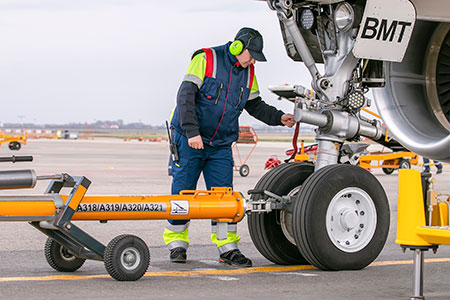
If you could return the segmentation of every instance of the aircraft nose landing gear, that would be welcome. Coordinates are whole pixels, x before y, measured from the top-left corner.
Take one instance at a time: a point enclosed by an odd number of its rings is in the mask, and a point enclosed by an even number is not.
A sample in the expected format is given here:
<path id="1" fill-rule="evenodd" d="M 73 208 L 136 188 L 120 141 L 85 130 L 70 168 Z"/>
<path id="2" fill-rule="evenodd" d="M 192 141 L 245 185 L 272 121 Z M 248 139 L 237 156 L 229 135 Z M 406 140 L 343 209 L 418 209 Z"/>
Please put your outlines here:
<path id="1" fill-rule="evenodd" d="M 253 242 L 262 255 L 277 264 L 302 264 L 309 263 L 323 270 L 355 270 L 364 268 L 376 258 L 383 248 L 389 231 L 390 215 L 387 197 L 380 183 L 371 173 L 359 167 L 346 164 L 327 166 L 313 173 L 313 166 L 299 163 L 281 164 L 267 173 L 255 187 L 266 190 L 266 197 L 253 196 L 249 204 L 250 213 L 248 223 Z M 271 193 L 288 194 L 284 198 Z"/>
<path id="2" fill-rule="evenodd" d="M 383 74 L 379 74 L 379 85 L 367 83 L 363 74 L 368 64 L 353 53 L 359 26 L 352 26 L 355 15 L 349 14 L 349 24 L 340 27 L 336 13 L 342 3 L 331 4 L 320 1 L 314 5 L 307 2 L 297 6 L 286 0 L 268 0 L 269 7 L 277 12 L 287 53 L 295 61 L 303 61 L 312 78 L 311 85 L 313 92 L 299 85 L 270 88 L 274 93 L 293 102 L 295 122 L 316 125 L 317 156 L 313 172 L 300 174 L 293 171 L 288 173 L 288 167 L 279 166 L 266 174 L 258 183 L 257 188 L 263 189 L 265 198 L 253 197 L 250 206 L 252 212 L 249 219 L 250 232 L 255 245 L 266 258 L 278 263 L 295 261 L 295 254 L 300 262 L 302 258 L 322 270 L 352 270 L 364 268 L 378 256 L 386 242 L 390 220 L 390 212 L 386 195 L 380 183 L 372 174 L 359 167 L 343 164 L 339 165 L 342 147 L 346 141 L 359 141 L 363 136 L 379 142 L 385 139 L 386 131 L 379 121 L 367 119 L 360 114 L 361 108 L 370 106 L 370 100 L 364 96 L 370 87 L 383 85 Z M 306 18 L 297 18 L 308 9 L 315 26 L 308 26 Z M 324 73 L 320 74 L 317 63 L 324 63 Z M 283 257 L 283 248 L 290 251 L 289 257 Z M 294 244 L 298 250 L 298 254 L 291 249 Z M 286 182 L 290 182 L 289 186 L 281 189 Z"/>

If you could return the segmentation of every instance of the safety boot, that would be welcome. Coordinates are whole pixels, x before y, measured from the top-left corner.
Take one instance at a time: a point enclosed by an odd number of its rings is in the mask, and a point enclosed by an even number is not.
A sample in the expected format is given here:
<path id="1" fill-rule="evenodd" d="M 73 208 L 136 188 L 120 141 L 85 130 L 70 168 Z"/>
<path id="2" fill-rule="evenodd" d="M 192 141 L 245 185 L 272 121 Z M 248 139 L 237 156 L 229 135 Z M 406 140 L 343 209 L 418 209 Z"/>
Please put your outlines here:
<path id="1" fill-rule="evenodd" d="M 171 249 L 170 252 L 170 261 L 174 263 L 186 263 L 187 258 L 186 249 L 182 247 L 176 247 L 178 248 Z"/>
<path id="2" fill-rule="evenodd" d="M 219 262 L 239 267 L 251 267 L 252 265 L 252 261 L 244 256 L 239 250 L 235 249 L 224 253 L 220 255 Z"/>

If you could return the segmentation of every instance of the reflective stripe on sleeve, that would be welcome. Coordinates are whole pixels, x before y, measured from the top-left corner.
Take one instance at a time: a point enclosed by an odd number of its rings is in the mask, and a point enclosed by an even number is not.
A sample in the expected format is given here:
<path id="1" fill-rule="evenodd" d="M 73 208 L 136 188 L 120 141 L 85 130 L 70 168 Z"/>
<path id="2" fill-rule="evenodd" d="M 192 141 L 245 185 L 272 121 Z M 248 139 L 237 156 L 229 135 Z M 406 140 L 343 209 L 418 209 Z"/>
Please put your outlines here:
<path id="1" fill-rule="evenodd" d="M 206 56 L 204 52 L 201 52 L 193 57 L 190 63 L 184 78 L 184 80 L 193 82 L 195 84 L 200 88 L 203 82 L 205 76 L 206 66 Z"/>
<path id="2" fill-rule="evenodd" d="M 197 85 L 198 88 L 200 89 L 203 83 L 203 80 L 195 75 L 191 74 L 185 74 L 183 81 L 187 81 L 192 82 Z"/>
<path id="3" fill-rule="evenodd" d="M 248 100 L 252 100 L 257 98 L 257 96 L 258 98 L 260 94 L 259 89 L 258 91 L 251 93 L 250 94 Z"/>
<path id="4" fill-rule="evenodd" d="M 254 65 L 250 65 L 248 70 L 247 87 L 247 88 L 252 89 L 254 78 Z"/>
<path id="5" fill-rule="evenodd" d="M 213 56 L 213 67 L 212 78 L 216 78 L 217 68 L 217 58 L 216 51 L 213 49 L 211 49 Z"/>
<path id="6" fill-rule="evenodd" d="M 204 76 L 214 78 L 216 78 L 217 68 L 217 58 L 215 50 L 211 48 L 202 48 L 205 54 L 206 61 L 206 65 L 205 69 Z"/>
<path id="7" fill-rule="evenodd" d="M 250 88 L 250 94 L 248 100 L 252 100 L 255 99 L 260 96 L 260 93 L 258 84 L 257 80 L 256 75 L 253 75 L 253 79 L 252 84 Z"/>

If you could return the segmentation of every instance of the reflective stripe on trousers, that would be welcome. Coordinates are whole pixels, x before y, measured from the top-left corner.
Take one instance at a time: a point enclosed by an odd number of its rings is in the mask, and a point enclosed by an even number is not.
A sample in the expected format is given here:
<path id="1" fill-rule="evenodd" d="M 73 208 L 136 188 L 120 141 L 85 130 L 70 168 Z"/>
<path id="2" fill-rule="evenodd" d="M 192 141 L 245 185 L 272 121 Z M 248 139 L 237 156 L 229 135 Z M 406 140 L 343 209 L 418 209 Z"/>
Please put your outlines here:
<path id="1" fill-rule="evenodd" d="M 228 223 L 227 228 L 227 238 L 222 240 L 217 239 L 217 224 L 216 222 L 212 222 L 211 232 L 211 241 L 218 247 L 219 253 L 220 254 L 233 250 L 238 249 L 237 245 L 240 240 L 240 238 L 237 234 L 237 224 L 235 223 Z"/>
<path id="2" fill-rule="evenodd" d="M 174 225 L 170 223 L 167 223 L 164 231 L 163 238 L 169 250 L 171 250 L 178 247 L 183 247 L 181 248 L 187 249 L 189 245 L 189 239 L 188 234 L 189 228 L 189 222 L 186 222 L 188 223 L 178 225 Z"/>
<path id="3" fill-rule="evenodd" d="M 187 249 L 189 246 L 189 239 L 188 234 L 190 221 L 188 223 L 180 225 L 174 225 L 167 222 L 163 236 L 165 243 L 169 250 L 179 247 Z M 231 250 L 238 249 L 237 245 L 241 238 L 237 235 L 237 223 L 228 223 L 228 229 L 227 238 L 223 240 L 217 240 L 217 227 L 214 222 L 212 222 L 211 231 L 211 240 L 218 248 L 220 255 Z"/>

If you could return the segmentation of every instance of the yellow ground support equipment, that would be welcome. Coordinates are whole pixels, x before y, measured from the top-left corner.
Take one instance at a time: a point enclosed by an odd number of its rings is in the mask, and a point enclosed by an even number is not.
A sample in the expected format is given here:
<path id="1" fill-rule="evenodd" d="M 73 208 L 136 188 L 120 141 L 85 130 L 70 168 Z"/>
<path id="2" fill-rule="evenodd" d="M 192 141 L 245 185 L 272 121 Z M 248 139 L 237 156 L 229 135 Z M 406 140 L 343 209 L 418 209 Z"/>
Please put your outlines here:
<path id="1" fill-rule="evenodd" d="M 26 130 L 24 134 L 17 135 L 7 134 L 3 131 L 0 131 L 0 147 L 2 143 L 8 143 L 8 146 L 10 150 L 18 150 L 20 149 L 22 145 L 26 145 L 27 143 L 27 139 L 28 135 Z"/>
<path id="2" fill-rule="evenodd" d="M 429 172 L 421 174 L 418 170 L 399 170 L 399 187 L 398 206 L 397 229 L 397 236 L 396 243 L 400 245 L 404 251 L 409 249 L 414 251 L 414 265 L 413 294 L 411 299 L 424 299 L 423 294 L 423 272 L 424 252 L 431 249 L 436 252 L 439 245 L 450 245 L 450 237 L 449 214 L 450 211 L 449 194 L 443 194 L 437 193 L 434 189 L 434 180 Z"/>
<path id="3" fill-rule="evenodd" d="M 372 152 L 368 154 L 361 156 L 359 160 L 359 166 L 366 169 L 375 168 L 382 168 L 383 172 L 388 175 L 393 173 L 395 169 L 410 169 L 412 165 L 417 165 L 419 160 L 419 156 L 413 152 L 405 151 L 398 152 Z"/>
<path id="4" fill-rule="evenodd" d="M 72 222 L 76 220 L 97 220 L 104 223 L 110 220 L 145 220 L 168 219 L 212 219 L 218 222 L 218 239 L 225 239 L 227 234 L 227 222 L 238 222 L 243 218 L 245 211 L 245 202 L 243 196 L 229 188 L 213 188 L 209 191 L 183 191 L 178 195 L 148 196 L 84 196 L 91 182 L 85 176 L 71 176 L 67 174 L 61 174 L 46 176 L 37 176 L 33 170 L 16 170 L 12 171 L 0 171 L 0 189 L 33 188 L 38 180 L 51 180 L 44 195 L 0 196 L 0 221 L 26 221 L 49 237 L 45 249 L 45 254 L 48 262 L 55 269 L 61 271 L 75 271 L 88 259 L 104 261 L 106 269 L 113 278 L 120 281 L 136 280 L 143 276 L 149 265 L 149 250 L 145 243 L 138 237 L 131 235 L 121 235 L 115 238 L 106 246 L 85 232 Z M 70 188 L 69 194 L 59 194 L 63 188 Z"/>

